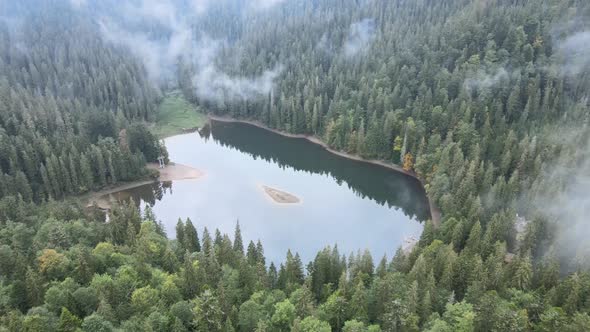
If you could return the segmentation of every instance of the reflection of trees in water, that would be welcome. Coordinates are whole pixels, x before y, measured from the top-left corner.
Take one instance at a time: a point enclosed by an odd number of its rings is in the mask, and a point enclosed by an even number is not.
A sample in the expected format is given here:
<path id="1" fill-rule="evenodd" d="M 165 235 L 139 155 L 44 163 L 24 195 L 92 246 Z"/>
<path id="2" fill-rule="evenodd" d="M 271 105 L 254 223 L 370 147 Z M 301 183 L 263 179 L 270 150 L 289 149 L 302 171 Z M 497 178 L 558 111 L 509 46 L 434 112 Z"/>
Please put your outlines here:
<path id="1" fill-rule="evenodd" d="M 200 129 L 198 129 L 198 133 L 203 140 L 208 141 L 211 135 L 211 126 L 209 122 L 208 122 Z"/>
<path id="2" fill-rule="evenodd" d="M 408 216 L 423 221 L 430 217 L 429 207 L 425 192 L 419 181 L 411 177 L 380 166 L 352 160 L 329 153 L 319 145 L 313 144 L 303 139 L 293 139 L 284 137 L 256 127 L 244 124 L 234 123 L 212 122 L 211 134 L 215 142 L 223 146 L 238 150 L 251 156 L 255 159 L 259 158 L 276 164 L 283 169 L 290 168 L 309 173 L 330 176 L 340 185 L 346 183 L 349 189 L 361 198 L 369 198 L 382 205 L 386 205 L 390 208 L 401 209 Z"/>
<path id="3" fill-rule="evenodd" d="M 159 201 L 168 193 L 172 194 L 172 184 L 171 180 L 166 182 L 156 182 L 135 188 L 128 191 L 128 198 L 126 199 L 132 198 L 139 208 L 143 203 L 153 207 L 157 201 Z"/>

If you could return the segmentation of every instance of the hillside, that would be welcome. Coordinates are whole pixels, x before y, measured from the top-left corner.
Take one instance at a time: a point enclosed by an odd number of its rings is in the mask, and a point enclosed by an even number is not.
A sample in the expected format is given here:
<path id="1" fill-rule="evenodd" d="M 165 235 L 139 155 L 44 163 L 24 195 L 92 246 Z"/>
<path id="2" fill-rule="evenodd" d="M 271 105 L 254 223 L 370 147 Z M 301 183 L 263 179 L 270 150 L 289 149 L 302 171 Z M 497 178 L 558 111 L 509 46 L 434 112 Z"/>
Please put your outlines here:
<path id="1" fill-rule="evenodd" d="M 588 164 L 590 65 L 590 2 L 583 0 L 276 0 L 166 1 L 144 0 L 27 0 L 0 2 L 0 331 L 346 331 L 587 331 L 590 326 L 590 249 L 587 244 Z M 167 152 L 158 138 L 204 122 L 198 110 L 225 117 L 254 121 L 286 133 L 312 135 L 335 150 L 402 166 L 422 180 L 430 199 L 441 211 L 440 227 L 428 221 L 416 246 L 406 251 L 399 248 L 395 256 L 374 259 L 368 249 L 345 255 L 335 246 L 320 251 L 312 262 L 303 262 L 293 247 L 282 263 L 267 262 L 262 242 L 243 240 L 239 222 L 232 237 L 197 225 L 190 220 L 178 220 L 175 239 L 168 238 L 162 225 L 149 207 L 140 211 L 133 200 L 111 208 L 107 223 L 103 212 L 82 207 L 78 195 L 146 176 L 145 165 Z"/>

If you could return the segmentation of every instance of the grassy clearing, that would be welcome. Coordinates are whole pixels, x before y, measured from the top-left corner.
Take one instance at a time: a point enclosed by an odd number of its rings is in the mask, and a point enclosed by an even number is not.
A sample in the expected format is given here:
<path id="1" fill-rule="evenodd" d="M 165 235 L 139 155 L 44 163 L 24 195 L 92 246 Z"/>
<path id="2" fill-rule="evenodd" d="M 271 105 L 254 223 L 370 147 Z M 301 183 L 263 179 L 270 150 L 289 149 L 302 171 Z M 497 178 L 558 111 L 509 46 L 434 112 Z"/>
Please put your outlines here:
<path id="1" fill-rule="evenodd" d="M 201 127 L 207 122 L 207 116 L 199 111 L 198 107 L 192 105 L 178 92 L 173 92 L 166 95 L 159 107 L 154 130 L 155 134 L 161 138 L 167 137 L 182 133 L 184 129 L 199 127 Z"/>

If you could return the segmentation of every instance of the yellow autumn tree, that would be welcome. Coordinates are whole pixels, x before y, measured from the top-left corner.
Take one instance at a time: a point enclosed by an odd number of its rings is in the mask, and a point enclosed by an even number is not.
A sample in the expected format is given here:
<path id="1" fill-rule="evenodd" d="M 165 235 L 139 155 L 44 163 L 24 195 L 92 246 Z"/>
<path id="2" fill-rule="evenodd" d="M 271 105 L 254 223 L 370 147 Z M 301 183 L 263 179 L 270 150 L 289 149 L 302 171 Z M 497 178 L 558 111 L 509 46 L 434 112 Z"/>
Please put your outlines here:
<path id="1" fill-rule="evenodd" d="M 44 249 L 38 259 L 39 265 L 39 272 L 44 275 L 49 279 L 58 279 L 65 271 L 68 261 L 67 257 L 53 249 Z"/>
<path id="2" fill-rule="evenodd" d="M 414 164 L 414 160 L 412 155 L 410 154 L 412 153 L 406 153 L 404 157 L 403 168 L 406 171 L 412 171 Z"/>

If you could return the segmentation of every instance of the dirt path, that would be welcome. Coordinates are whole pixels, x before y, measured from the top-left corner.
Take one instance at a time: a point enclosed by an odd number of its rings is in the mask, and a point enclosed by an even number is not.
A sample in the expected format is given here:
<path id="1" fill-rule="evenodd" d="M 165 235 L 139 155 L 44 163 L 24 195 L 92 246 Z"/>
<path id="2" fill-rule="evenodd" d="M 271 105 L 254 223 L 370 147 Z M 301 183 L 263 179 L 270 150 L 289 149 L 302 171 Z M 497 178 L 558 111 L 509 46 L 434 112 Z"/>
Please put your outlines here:
<path id="1" fill-rule="evenodd" d="M 413 172 L 407 171 L 398 165 L 393 164 L 378 160 L 365 159 L 357 155 L 350 154 L 332 149 L 324 142 L 315 136 L 300 134 L 292 134 L 283 132 L 279 130 L 273 129 L 266 126 L 260 122 L 249 120 L 240 120 L 227 117 L 222 117 L 213 115 L 209 115 L 209 119 L 215 121 L 233 123 L 243 123 L 255 126 L 259 128 L 267 130 L 285 137 L 305 139 L 315 144 L 319 145 L 329 152 L 336 155 L 349 159 L 357 161 L 381 166 L 412 177 L 418 180 L 424 187 L 424 182 Z M 428 194 L 427 196 L 431 213 L 431 219 L 436 228 L 440 226 L 441 218 L 441 213 Z"/>

